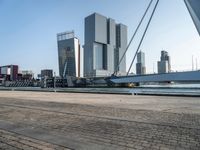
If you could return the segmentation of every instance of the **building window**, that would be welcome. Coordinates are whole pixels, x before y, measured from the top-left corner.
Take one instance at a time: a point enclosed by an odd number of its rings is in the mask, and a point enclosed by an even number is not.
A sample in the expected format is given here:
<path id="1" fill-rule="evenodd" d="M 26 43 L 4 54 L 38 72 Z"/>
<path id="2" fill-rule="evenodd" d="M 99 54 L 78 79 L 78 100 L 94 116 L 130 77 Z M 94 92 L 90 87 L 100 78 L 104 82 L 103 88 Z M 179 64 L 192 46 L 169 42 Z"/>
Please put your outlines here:
<path id="1" fill-rule="evenodd" d="M 94 57 L 93 62 L 94 60 L 93 65 L 93 69 L 98 70 L 102 70 L 103 68 L 103 45 L 98 43 L 94 43 L 94 46 L 93 59 Z"/>

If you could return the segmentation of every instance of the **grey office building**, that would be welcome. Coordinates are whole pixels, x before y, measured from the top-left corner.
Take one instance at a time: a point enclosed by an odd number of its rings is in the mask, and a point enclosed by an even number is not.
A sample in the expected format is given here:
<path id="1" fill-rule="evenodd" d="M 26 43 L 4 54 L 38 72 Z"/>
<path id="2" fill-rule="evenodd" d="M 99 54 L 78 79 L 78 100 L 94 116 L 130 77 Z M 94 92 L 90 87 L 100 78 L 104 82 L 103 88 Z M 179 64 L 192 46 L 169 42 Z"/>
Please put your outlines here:
<path id="1" fill-rule="evenodd" d="M 169 55 L 167 54 L 169 53 L 163 50 L 162 52 L 161 50 L 161 54 L 160 61 L 158 61 L 158 73 L 166 73 L 171 72 L 171 60 Z"/>
<path id="2" fill-rule="evenodd" d="M 58 53 L 59 67 L 59 75 L 64 78 L 68 76 L 80 77 L 80 68 L 81 64 L 80 59 L 80 47 L 79 40 L 74 36 L 74 32 L 73 31 L 71 32 L 65 32 L 57 34 Z"/>
<path id="3" fill-rule="evenodd" d="M 199 33 L 200 36 L 200 0 L 184 0 L 189 11 L 192 18 L 197 29 Z"/>
<path id="4" fill-rule="evenodd" d="M 52 78 L 53 76 L 53 70 L 51 69 L 44 69 L 42 70 L 41 71 L 41 78 L 46 78 L 44 77 Z"/>
<path id="5" fill-rule="evenodd" d="M 136 72 L 136 74 L 139 75 L 146 74 L 145 59 L 145 53 L 141 51 L 137 54 Z"/>
<path id="6" fill-rule="evenodd" d="M 87 77 L 91 77 L 110 76 L 118 66 L 119 60 L 122 56 L 126 48 L 127 44 L 127 26 L 122 24 L 116 24 L 115 20 L 101 15 L 96 13 L 93 14 L 85 18 L 85 35 L 84 56 L 84 76 Z M 126 72 L 126 57 L 124 57 L 121 64 L 120 65 L 118 70 L 120 75 L 124 75 Z"/>

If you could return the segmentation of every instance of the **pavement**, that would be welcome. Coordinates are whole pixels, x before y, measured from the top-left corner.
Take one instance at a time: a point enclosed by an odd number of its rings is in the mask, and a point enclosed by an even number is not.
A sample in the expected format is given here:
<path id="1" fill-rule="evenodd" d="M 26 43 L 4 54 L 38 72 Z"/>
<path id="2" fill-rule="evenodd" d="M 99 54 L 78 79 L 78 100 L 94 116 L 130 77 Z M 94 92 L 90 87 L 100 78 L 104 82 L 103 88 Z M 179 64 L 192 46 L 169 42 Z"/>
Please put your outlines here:
<path id="1" fill-rule="evenodd" d="M 139 149 L 150 150 L 196 150 L 200 150 L 200 99 L 197 97 L 185 97 L 151 96 L 101 94 L 73 93 L 32 92 L 14 91 L 0 91 L 0 149 L 22 149 L 26 150 L 33 149 L 45 149 L 49 150 L 53 149 L 64 150 L 74 149 L 81 150 L 101 150 L 132 149 L 141 150 Z"/>

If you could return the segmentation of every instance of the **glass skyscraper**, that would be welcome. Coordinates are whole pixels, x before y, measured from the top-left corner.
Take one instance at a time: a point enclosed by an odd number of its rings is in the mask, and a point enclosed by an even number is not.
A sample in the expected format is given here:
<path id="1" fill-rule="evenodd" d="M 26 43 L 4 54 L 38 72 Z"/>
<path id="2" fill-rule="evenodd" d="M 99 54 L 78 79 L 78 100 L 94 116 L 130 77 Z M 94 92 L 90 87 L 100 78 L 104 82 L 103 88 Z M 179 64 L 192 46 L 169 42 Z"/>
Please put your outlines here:
<path id="1" fill-rule="evenodd" d="M 79 41 L 75 36 L 74 38 L 74 32 L 65 32 L 57 34 L 58 53 L 59 67 L 59 75 L 64 78 L 68 77 L 66 76 L 80 77 L 81 65 L 81 50 L 80 46 Z"/>

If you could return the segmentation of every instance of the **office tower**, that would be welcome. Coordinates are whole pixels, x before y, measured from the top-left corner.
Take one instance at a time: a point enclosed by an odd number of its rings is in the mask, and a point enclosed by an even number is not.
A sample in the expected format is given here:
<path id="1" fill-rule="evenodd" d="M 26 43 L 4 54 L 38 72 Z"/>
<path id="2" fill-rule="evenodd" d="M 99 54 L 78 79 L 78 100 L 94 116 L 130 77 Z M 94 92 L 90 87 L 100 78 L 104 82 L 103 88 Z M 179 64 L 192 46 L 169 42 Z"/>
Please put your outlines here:
<path id="1" fill-rule="evenodd" d="M 163 50 L 162 52 L 161 50 L 161 59 L 160 57 L 161 61 L 167 61 L 168 63 L 168 68 L 167 66 L 168 72 L 171 72 L 171 60 L 169 54 L 168 56 L 168 52 L 167 52 Z"/>
<path id="2" fill-rule="evenodd" d="M 136 72 L 136 74 L 139 75 L 146 74 L 145 59 L 145 53 L 141 51 L 137 54 Z"/>
<path id="3" fill-rule="evenodd" d="M 161 54 L 160 61 L 158 61 L 158 73 L 166 73 L 171 72 L 171 63 L 170 56 L 167 54 L 169 53 L 163 50 L 162 52 L 161 50 Z"/>
<path id="4" fill-rule="evenodd" d="M 122 56 L 126 48 L 127 44 L 127 26 L 126 26 L 122 24 L 116 24 L 114 19 L 108 18 L 99 14 L 95 13 L 85 18 L 85 35 L 84 56 L 84 76 L 86 77 L 90 77 L 109 76 L 112 74 L 117 67 L 119 60 Z M 119 67 L 119 74 L 125 74 L 126 72 L 126 58 L 124 57 Z"/>
<path id="5" fill-rule="evenodd" d="M 200 35 L 200 0 L 185 0 L 185 3 L 189 11 L 195 25 Z"/>
<path id="6" fill-rule="evenodd" d="M 80 59 L 82 54 L 79 42 L 79 39 L 74 36 L 74 32 L 72 31 L 70 32 L 65 32 L 57 34 L 58 53 L 59 67 L 59 75 L 64 78 L 68 77 L 66 76 L 80 77 L 81 64 Z"/>
<path id="7" fill-rule="evenodd" d="M 48 77 L 48 78 L 52 78 L 53 76 L 53 70 L 51 69 L 44 69 L 42 70 L 41 71 L 41 78 Z"/>

